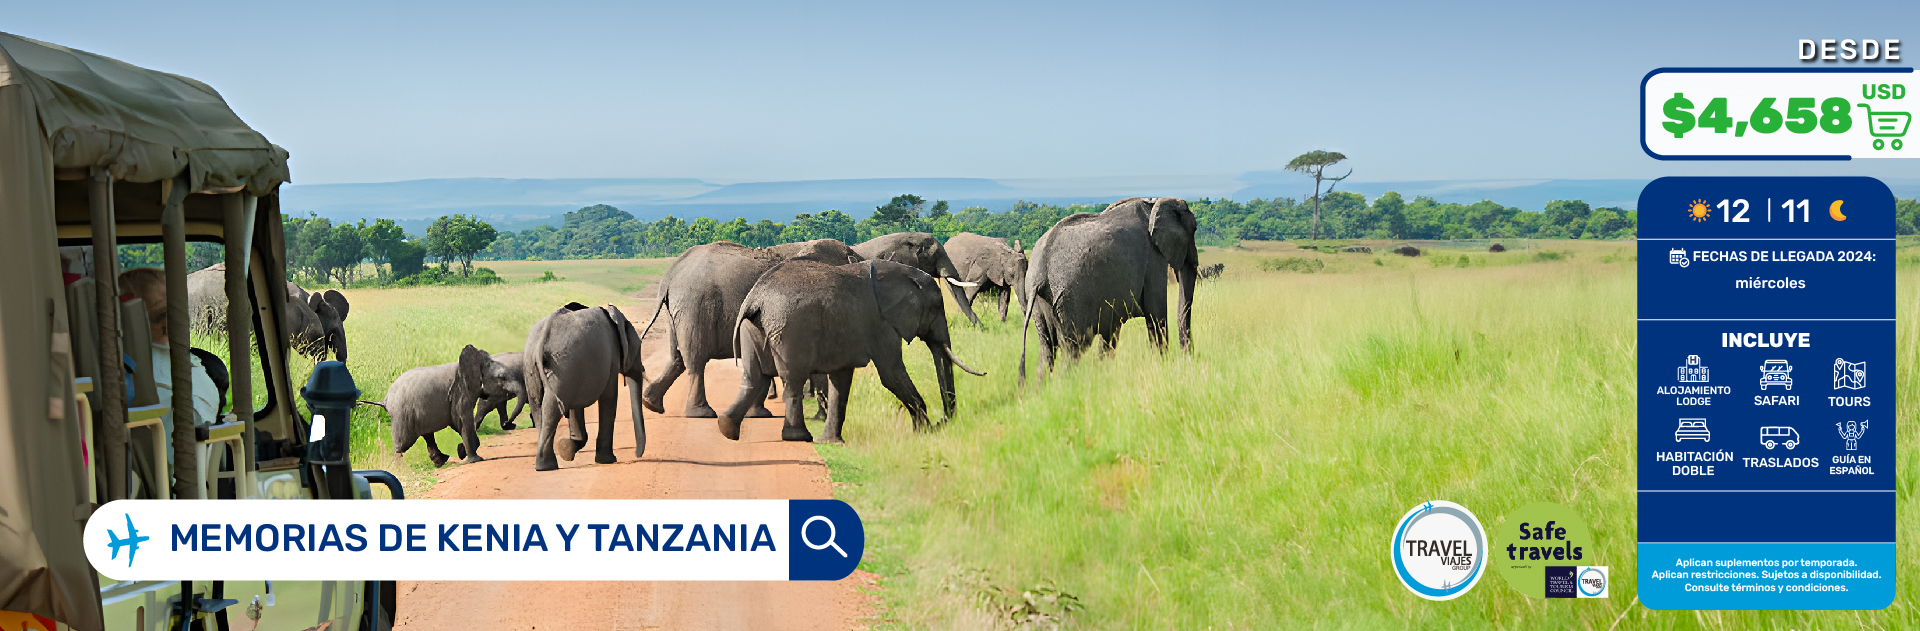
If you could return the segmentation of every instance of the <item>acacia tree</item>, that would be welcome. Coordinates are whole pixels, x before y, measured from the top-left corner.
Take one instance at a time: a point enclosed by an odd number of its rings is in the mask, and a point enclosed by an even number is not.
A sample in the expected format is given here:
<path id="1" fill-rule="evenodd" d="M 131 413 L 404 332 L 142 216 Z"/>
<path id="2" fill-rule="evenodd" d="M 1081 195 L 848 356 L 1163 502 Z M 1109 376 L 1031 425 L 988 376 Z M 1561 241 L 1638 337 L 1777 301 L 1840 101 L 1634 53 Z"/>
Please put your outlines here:
<path id="1" fill-rule="evenodd" d="M 1352 172 L 1336 178 L 1325 178 L 1324 173 L 1325 169 L 1346 159 L 1343 153 L 1320 150 L 1314 150 L 1296 157 L 1285 166 L 1286 170 L 1311 175 L 1315 180 L 1315 193 L 1312 198 L 1314 203 L 1313 214 L 1313 238 L 1317 241 L 1320 237 L 1320 210 L 1322 193 L 1319 188 L 1324 180 L 1334 182 L 1326 190 L 1330 194 L 1334 185 L 1350 176 Z"/>

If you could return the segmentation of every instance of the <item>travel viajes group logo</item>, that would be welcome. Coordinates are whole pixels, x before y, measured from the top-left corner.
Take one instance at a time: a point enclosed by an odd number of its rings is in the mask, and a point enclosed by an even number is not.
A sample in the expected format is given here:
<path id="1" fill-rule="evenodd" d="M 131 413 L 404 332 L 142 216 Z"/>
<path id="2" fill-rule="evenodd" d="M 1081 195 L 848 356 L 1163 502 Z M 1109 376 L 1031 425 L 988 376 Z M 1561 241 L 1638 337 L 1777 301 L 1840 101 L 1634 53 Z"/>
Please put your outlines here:
<path id="1" fill-rule="evenodd" d="M 1411 592 L 1430 600 L 1450 600 L 1466 593 L 1478 582 L 1485 566 L 1486 535 L 1477 518 L 1465 507 L 1444 500 L 1434 500 L 1414 507 L 1398 523 L 1391 546 L 1394 569 L 1401 581 Z"/>

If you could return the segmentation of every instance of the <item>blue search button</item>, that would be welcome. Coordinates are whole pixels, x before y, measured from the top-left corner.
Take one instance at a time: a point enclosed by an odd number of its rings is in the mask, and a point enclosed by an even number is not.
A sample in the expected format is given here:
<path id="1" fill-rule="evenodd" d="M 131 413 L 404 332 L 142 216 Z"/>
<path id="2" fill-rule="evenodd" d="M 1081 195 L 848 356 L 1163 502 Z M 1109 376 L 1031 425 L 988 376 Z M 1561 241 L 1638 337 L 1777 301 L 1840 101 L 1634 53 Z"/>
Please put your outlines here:
<path id="1" fill-rule="evenodd" d="M 789 580 L 838 580 L 850 575 L 857 567 L 864 553 L 864 528 L 856 512 L 844 502 L 837 500 L 789 500 L 789 539 L 788 544 Z"/>

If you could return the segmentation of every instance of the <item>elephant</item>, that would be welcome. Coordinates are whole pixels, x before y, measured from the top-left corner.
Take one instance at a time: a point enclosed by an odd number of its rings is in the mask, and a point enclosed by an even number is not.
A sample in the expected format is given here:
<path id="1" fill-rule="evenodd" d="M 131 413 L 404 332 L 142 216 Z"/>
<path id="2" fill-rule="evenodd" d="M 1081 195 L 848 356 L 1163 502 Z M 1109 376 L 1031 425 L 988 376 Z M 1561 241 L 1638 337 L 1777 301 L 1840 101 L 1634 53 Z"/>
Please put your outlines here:
<path id="1" fill-rule="evenodd" d="M 560 442 L 558 457 L 570 460 L 585 443 L 584 413 L 573 413 L 597 403 L 599 416 L 595 463 L 609 464 L 617 461 L 613 451 L 613 429 L 621 381 L 627 382 L 635 441 L 635 458 L 643 457 L 646 444 L 645 425 L 639 384 L 646 381 L 640 334 L 616 306 L 590 307 L 571 302 L 533 324 L 521 359 L 527 400 L 533 407 L 532 419 L 539 430 L 535 471 L 557 470 L 555 434 L 563 416 L 570 420 L 572 440 Z M 481 374 L 464 364 L 454 384 L 456 393 L 478 388 Z"/>
<path id="2" fill-rule="evenodd" d="M 294 350 L 318 361 L 326 359 L 329 354 L 341 362 L 347 361 L 347 342 L 343 324 L 351 308 L 344 294 L 332 289 L 310 294 L 292 282 L 288 282 L 286 311 L 288 331 Z M 189 310 L 192 329 L 200 333 L 224 335 L 227 329 L 226 322 L 225 264 L 217 264 L 188 275 Z"/>
<path id="3" fill-rule="evenodd" d="M 953 352 L 939 280 L 915 268 L 889 261 L 868 261 L 837 266 L 811 261 L 785 261 L 766 272 L 747 295 L 734 322 L 743 374 L 739 395 L 717 422 L 723 437 L 736 441 L 745 411 L 763 398 L 775 375 L 790 385 L 785 394 L 786 414 L 782 440 L 813 441 L 804 423 L 800 392 L 791 386 L 817 374 L 828 375 L 830 402 L 823 441 L 842 443 L 842 429 L 854 370 L 872 362 L 883 384 L 907 407 L 917 431 L 929 428 L 926 405 L 907 372 L 902 356 L 902 344 L 920 337 L 933 355 L 945 414 L 943 422 L 952 418 L 955 402 L 953 365 L 979 377 L 985 374 L 966 365 Z"/>
<path id="4" fill-rule="evenodd" d="M 1014 240 L 1011 245 L 1004 239 L 963 232 L 950 237 L 944 246 L 960 274 L 959 279 L 977 285 L 965 288 L 962 307 L 969 310 L 977 295 L 989 290 L 995 290 L 998 294 L 999 317 L 1002 322 L 1006 321 L 1010 299 L 1018 293 L 1023 311 L 1029 308 L 1023 290 L 1029 265 L 1020 241 Z"/>
<path id="5" fill-rule="evenodd" d="M 402 454 L 423 437 L 431 460 L 436 467 L 444 465 L 448 458 L 439 448 L 434 437 L 435 432 L 451 427 L 462 436 L 457 451 L 465 464 L 484 460 L 478 455 L 477 416 L 473 412 L 476 402 L 498 400 L 501 408 L 508 397 L 524 397 L 517 370 L 500 362 L 501 356 L 492 356 L 468 344 L 462 351 L 459 362 L 414 368 L 396 378 L 383 401 L 360 401 L 385 409 L 392 420 L 394 453 Z M 478 391 L 455 388 L 457 378 L 464 370 L 478 373 Z"/>
<path id="6" fill-rule="evenodd" d="M 647 326 L 648 330 L 663 309 L 669 316 L 668 362 L 645 387 L 642 401 L 648 410 L 664 414 L 664 396 L 674 381 L 684 372 L 691 379 L 684 416 L 692 418 L 714 418 L 716 414 L 707 399 L 703 371 L 709 360 L 734 358 L 732 319 L 745 296 L 762 274 L 781 260 L 808 260 L 839 264 L 862 260 L 850 247 L 832 238 L 778 245 L 761 251 L 725 241 L 688 248 L 670 267 L 659 282 L 659 303 Z M 771 412 L 762 403 L 747 412 L 747 417 L 772 417 Z"/>
<path id="7" fill-rule="evenodd" d="M 1113 351 L 1120 327 L 1132 317 L 1146 317 L 1150 339 L 1163 354 L 1167 345 L 1167 268 L 1172 267 L 1180 290 L 1177 314 L 1181 350 L 1191 354 L 1190 313 L 1197 273 L 1196 220 L 1185 201 L 1175 198 L 1129 198 L 1112 204 L 1100 213 L 1077 213 L 1061 219 L 1035 243 L 1026 290 L 1029 308 L 1023 335 L 1020 377 L 1025 378 L 1026 330 L 1037 328 L 1041 349 L 1039 368 L 1042 374 L 1052 371 L 1056 353 L 1063 347 L 1075 361 L 1098 335 L 1103 340 L 1103 355 Z"/>
<path id="8" fill-rule="evenodd" d="M 921 232 L 902 232 L 877 237 L 852 247 L 853 251 L 867 260 L 888 260 L 913 267 L 951 285 L 948 289 L 962 312 L 974 326 L 979 327 L 979 320 L 971 308 L 971 302 L 962 290 L 977 290 L 979 284 L 964 280 L 947 250 L 932 234 Z"/>
<path id="9" fill-rule="evenodd" d="M 512 430 L 517 428 L 516 419 L 526 405 L 523 376 L 521 371 L 522 353 L 516 352 L 491 354 L 492 359 L 504 368 L 505 373 L 502 382 L 511 385 L 498 391 L 490 390 L 483 390 L 482 403 L 476 414 L 476 419 L 483 421 L 490 414 L 497 410 L 500 415 L 500 427 L 504 430 Z M 509 415 L 507 405 L 509 400 L 515 401 L 515 405 Z"/>

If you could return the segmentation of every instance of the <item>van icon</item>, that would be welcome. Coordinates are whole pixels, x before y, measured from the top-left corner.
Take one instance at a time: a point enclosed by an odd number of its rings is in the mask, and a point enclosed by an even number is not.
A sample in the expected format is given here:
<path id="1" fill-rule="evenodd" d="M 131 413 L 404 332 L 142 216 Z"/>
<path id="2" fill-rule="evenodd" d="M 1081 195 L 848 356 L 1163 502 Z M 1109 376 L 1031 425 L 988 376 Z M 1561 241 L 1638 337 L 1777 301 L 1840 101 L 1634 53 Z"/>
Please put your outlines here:
<path id="1" fill-rule="evenodd" d="M 1760 441 L 1769 451 L 1777 445 L 1782 445 L 1792 451 L 1801 441 L 1797 432 L 1794 428 L 1785 426 L 1762 426 L 1760 430 Z"/>
<path id="2" fill-rule="evenodd" d="M 1760 368 L 1763 374 L 1759 382 L 1763 391 L 1774 385 L 1782 386 L 1789 392 L 1792 388 L 1792 380 L 1789 375 L 1793 369 L 1786 360 L 1765 360 Z"/>

